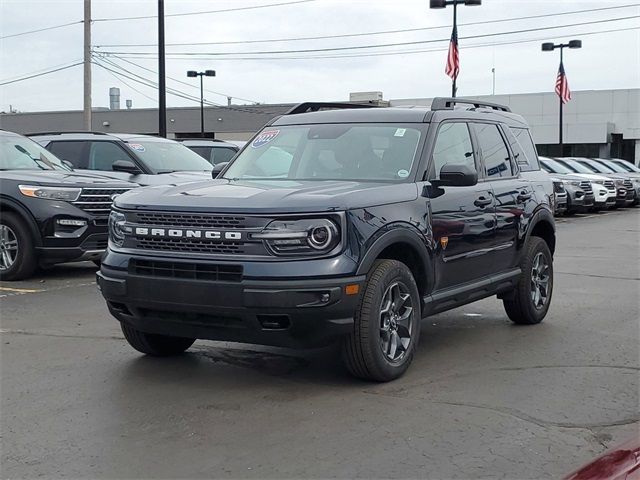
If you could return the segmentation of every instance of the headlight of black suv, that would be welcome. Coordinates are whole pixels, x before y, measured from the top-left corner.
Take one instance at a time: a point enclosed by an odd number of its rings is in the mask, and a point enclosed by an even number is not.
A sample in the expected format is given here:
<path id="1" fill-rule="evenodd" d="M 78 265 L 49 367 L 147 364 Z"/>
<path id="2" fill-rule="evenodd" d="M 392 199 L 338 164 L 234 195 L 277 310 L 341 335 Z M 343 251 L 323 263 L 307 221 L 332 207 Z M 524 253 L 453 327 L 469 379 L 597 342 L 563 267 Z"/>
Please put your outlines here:
<path id="1" fill-rule="evenodd" d="M 270 223 L 259 233 L 251 235 L 256 239 L 262 239 L 273 254 L 281 256 L 292 255 L 300 255 L 315 256 L 327 254 L 339 246 L 341 239 L 341 234 L 339 225 L 331 219 L 314 218 L 313 219 L 275 220 Z"/>
<path id="2" fill-rule="evenodd" d="M 124 214 L 118 211 L 112 210 L 109 215 L 108 223 L 109 237 L 109 241 L 114 245 L 118 247 L 123 246 L 126 235 L 132 233 L 132 228 L 126 225 L 126 218 Z"/>

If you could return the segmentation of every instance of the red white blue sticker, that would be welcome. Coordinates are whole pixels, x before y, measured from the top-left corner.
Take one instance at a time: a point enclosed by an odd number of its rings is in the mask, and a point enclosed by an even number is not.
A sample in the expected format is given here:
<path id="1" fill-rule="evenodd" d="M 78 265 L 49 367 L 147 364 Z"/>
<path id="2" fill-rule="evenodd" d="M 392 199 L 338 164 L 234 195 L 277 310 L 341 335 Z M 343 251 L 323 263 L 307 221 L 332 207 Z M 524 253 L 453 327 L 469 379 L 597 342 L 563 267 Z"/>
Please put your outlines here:
<path id="1" fill-rule="evenodd" d="M 145 152 L 145 148 L 143 145 L 139 144 L 128 144 L 131 149 L 138 152 Z"/>
<path id="2" fill-rule="evenodd" d="M 278 130 L 269 130 L 263 132 L 257 136 L 254 140 L 251 145 L 252 148 L 259 148 L 269 143 L 279 135 L 280 131 Z"/>

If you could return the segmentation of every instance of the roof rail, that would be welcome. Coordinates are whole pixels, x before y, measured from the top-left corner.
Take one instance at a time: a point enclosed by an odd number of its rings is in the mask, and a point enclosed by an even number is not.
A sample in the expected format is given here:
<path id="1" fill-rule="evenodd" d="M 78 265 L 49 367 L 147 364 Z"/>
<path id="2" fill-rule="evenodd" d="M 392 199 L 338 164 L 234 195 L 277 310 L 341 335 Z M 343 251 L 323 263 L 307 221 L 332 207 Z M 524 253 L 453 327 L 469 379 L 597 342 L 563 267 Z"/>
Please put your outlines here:
<path id="1" fill-rule="evenodd" d="M 465 104 L 472 105 L 476 108 L 487 107 L 496 110 L 507 112 L 511 112 L 511 109 L 507 106 L 499 104 L 471 99 L 464 99 L 444 97 L 437 97 L 432 100 L 431 110 L 452 110 L 455 104 Z"/>
<path id="2" fill-rule="evenodd" d="M 295 106 L 285 113 L 283 115 L 289 115 L 320 111 L 320 110 L 343 109 L 375 108 L 376 106 L 372 104 L 353 103 L 325 102 L 304 102 Z"/>
<path id="3" fill-rule="evenodd" d="M 34 132 L 28 133 L 24 136 L 47 135 L 51 135 L 72 134 L 84 134 L 105 135 L 109 135 L 105 132 L 89 131 L 46 131 L 44 132 Z"/>

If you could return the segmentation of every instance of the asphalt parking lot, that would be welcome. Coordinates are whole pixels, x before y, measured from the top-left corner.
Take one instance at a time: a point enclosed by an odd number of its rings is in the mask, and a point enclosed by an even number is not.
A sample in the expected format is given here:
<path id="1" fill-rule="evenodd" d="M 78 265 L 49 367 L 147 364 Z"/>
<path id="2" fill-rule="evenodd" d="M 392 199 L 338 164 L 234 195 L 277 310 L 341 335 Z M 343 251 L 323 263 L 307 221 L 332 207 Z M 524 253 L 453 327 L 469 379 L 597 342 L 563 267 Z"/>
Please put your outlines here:
<path id="1" fill-rule="evenodd" d="M 406 376 L 389 384 L 365 383 L 351 378 L 342 367 L 335 348 L 306 352 L 198 341 L 186 356 L 169 359 L 144 358 L 125 344 L 116 321 L 111 318 L 94 283 L 95 266 L 87 263 L 59 266 L 27 282 L 1 283 L 1 378 L 2 478 L 261 478 L 288 477 L 447 478 L 558 478 L 617 443 L 639 434 L 640 208 L 559 219 L 555 272 L 555 289 L 550 313 L 542 325 L 526 327 L 512 325 L 494 298 L 425 319 L 418 353 Z"/>

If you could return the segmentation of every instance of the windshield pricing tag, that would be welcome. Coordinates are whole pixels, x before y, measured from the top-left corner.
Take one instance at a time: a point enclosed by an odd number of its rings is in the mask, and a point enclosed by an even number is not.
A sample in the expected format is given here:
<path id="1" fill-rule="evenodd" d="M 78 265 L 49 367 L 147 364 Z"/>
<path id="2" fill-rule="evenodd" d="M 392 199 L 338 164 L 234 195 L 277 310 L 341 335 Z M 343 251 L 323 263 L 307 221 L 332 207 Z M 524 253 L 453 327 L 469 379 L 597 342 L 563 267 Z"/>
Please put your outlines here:
<path id="1" fill-rule="evenodd" d="M 251 145 L 252 148 L 259 148 L 269 143 L 279 135 L 279 130 L 270 130 L 262 132 L 259 136 L 255 138 Z"/>
<path id="2" fill-rule="evenodd" d="M 145 152 L 145 148 L 143 145 L 139 144 L 128 144 L 131 149 L 138 152 Z"/>
<path id="3" fill-rule="evenodd" d="M 394 136 L 397 137 L 402 137 L 405 135 L 406 131 L 406 129 L 404 128 L 397 128 L 395 133 Z"/>

